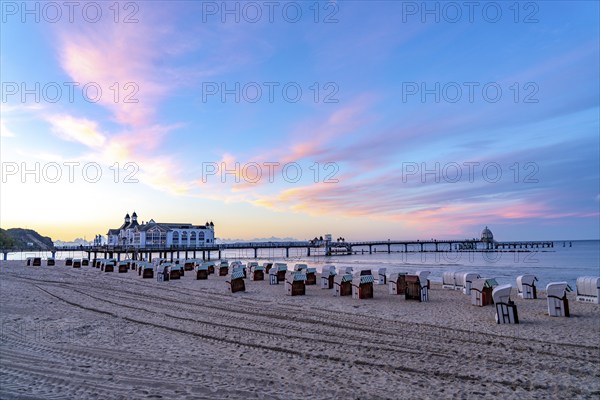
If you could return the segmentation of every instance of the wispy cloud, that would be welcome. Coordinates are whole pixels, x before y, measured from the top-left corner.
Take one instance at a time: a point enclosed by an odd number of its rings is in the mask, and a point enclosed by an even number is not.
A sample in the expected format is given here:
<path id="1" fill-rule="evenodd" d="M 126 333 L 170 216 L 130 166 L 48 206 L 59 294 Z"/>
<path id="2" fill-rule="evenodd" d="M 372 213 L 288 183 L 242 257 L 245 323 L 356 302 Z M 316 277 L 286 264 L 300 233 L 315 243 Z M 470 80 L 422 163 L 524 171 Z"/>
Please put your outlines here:
<path id="1" fill-rule="evenodd" d="M 77 118 L 67 115 L 53 115 L 48 118 L 48 120 L 52 126 L 52 130 L 61 138 L 68 141 L 78 142 L 86 146 L 94 148 L 100 148 L 106 143 L 106 136 L 99 132 L 97 123 L 84 118 Z"/>
<path id="2" fill-rule="evenodd" d="M 15 135 L 6 125 L 4 121 L 1 121 L 0 124 L 0 136 L 6 138 L 16 137 L 15 136 Z"/>

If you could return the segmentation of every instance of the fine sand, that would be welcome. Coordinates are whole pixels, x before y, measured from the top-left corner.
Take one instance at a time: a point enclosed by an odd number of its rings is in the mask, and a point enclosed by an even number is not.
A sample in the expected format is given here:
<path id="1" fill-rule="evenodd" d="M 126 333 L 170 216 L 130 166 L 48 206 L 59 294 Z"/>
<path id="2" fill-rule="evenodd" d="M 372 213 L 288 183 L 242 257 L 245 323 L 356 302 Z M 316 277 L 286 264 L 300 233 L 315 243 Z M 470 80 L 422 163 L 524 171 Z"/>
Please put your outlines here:
<path id="1" fill-rule="evenodd" d="M 521 323 L 517 325 L 497 325 L 494 319 L 495 307 L 473 307 L 468 296 L 432 284 L 429 302 L 422 303 L 387 294 L 387 286 L 375 285 L 375 299 L 358 300 L 347 297 L 333 297 L 333 291 L 307 285 L 306 296 L 286 297 L 283 286 L 246 280 L 246 292 L 229 294 L 224 277 L 210 275 L 208 280 L 196 280 L 194 272 L 187 272 L 183 279 L 166 282 L 140 278 L 134 271 L 106 273 L 92 267 L 69 268 L 61 260 L 53 267 L 26 267 L 24 261 L 0 262 L 0 399 L 318 399 L 493 398 L 501 399 L 600 398 L 600 305 L 579 303 L 569 294 L 570 318 L 548 317 L 545 293 L 536 300 L 520 300 L 513 294 Z"/>

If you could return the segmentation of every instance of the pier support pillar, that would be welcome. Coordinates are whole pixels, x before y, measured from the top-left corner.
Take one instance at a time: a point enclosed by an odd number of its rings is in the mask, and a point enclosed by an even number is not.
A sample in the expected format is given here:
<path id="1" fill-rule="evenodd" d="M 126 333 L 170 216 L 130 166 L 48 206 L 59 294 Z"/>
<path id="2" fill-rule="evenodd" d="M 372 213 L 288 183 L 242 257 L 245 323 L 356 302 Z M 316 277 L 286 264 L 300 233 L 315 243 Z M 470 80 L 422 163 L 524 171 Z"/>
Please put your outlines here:
<path id="1" fill-rule="evenodd" d="M 388 254 L 392 253 L 391 252 L 391 247 L 389 243 L 387 246 L 388 250 Z"/>
<path id="2" fill-rule="evenodd" d="M 3 260 L 6 261 L 7 261 L 7 258 L 8 252 L 3 252 Z"/>
<path id="3" fill-rule="evenodd" d="M 221 250 L 219 250 L 218 253 L 218 259 L 221 259 Z"/>
<path id="4" fill-rule="evenodd" d="M 372 254 L 372 247 L 373 246 L 369 245 L 369 254 Z"/>
<path id="5" fill-rule="evenodd" d="M 257 258 L 257 254 L 258 248 L 254 248 L 254 258 L 256 259 Z"/>
<path id="6" fill-rule="evenodd" d="M 310 257 L 311 256 L 310 247 L 307 247 L 307 256 Z"/>
<path id="7" fill-rule="evenodd" d="M 289 248 L 286 248 L 286 258 L 289 258 Z"/>

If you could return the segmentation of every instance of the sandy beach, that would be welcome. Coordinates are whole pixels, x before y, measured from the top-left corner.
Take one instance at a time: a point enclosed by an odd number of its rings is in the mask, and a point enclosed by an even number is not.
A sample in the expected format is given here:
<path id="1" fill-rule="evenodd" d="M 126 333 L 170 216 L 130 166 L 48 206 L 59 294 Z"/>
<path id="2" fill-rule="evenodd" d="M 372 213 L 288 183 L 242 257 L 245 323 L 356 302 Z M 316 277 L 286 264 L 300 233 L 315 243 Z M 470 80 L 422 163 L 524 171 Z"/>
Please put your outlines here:
<path id="1" fill-rule="evenodd" d="M 210 275 L 208 280 L 197 280 L 190 271 L 180 280 L 165 282 L 141 278 L 135 273 L 106 273 L 91 267 L 72 269 L 59 260 L 56 267 L 26 267 L 24 261 L 0 262 L 1 335 L 0 340 L 0 398 L 5 399 L 305 399 L 496 398 L 509 399 L 548 398 L 591 399 L 600 397 L 600 305 L 577 303 L 573 294 L 569 294 L 570 318 L 549 318 L 543 291 L 537 300 L 521 300 L 513 293 L 521 323 L 517 325 L 497 325 L 494 319 L 495 307 L 473 307 L 468 296 L 432 284 L 429 302 L 422 303 L 387 294 L 387 286 L 375 285 L 375 299 L 357 300 L 347 297 L 333 297 L 333 291 L 307 285 L 306 296 L 289 297 L 284 294 L 284 286 L 246 280 L 246 292 L 229 294 L 224 277 Z"/>

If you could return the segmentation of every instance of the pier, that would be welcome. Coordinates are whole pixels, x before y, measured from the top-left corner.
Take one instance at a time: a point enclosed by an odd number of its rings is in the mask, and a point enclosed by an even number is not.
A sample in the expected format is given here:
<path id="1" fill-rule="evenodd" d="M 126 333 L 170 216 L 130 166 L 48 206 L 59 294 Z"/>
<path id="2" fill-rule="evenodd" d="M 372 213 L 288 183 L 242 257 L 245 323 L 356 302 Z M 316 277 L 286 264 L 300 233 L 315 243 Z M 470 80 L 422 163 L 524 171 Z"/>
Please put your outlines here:
<path id="1" fill-rule="evenodd" d="M 290 249 L 297 248 L 306 249 L 306 256 L 316 255 L 317 251 L 325 256 L 359 254 L 371 254 L 379 252 L 391 253 L 394 245 L 397 249 L 393 252 L 446 252 L 477 251 L 530 251 L 530 249 L 553 248 L 555 243 L 551 241 L 515 241 L 507 242 L 485 241 L 475 239 L 467 240 L 424 240 L 401 241 L 388 239 L 381 241 L 358 241 L 354 242 L 338 241 L 322 241 L 256 242 L 245 242 L 196 246 L 154 246 L 141 248 L 129 246 L 68 246 L 56 247 L 50 251 L 55 258 L 56 253 L 78 251 L 87 253 L 89 259 L 99 258 L 134 259 L 143 259 L 151 261 L 154 253 L 160 258 L 170 259 L 181 258 L 201 258 L 208 261 L 214 256 L 220 259 L 224 250 L 253 250 L 253 257 L 258 259 L 258 251 L 262 249 L 285 249 L 285 256 L 289 259 Z M 37 250 L 29 249 L 16 250 L 2 249 L 3 259 L 7 260 L 8 253 L 21 252 L 33 252 Z"/>

